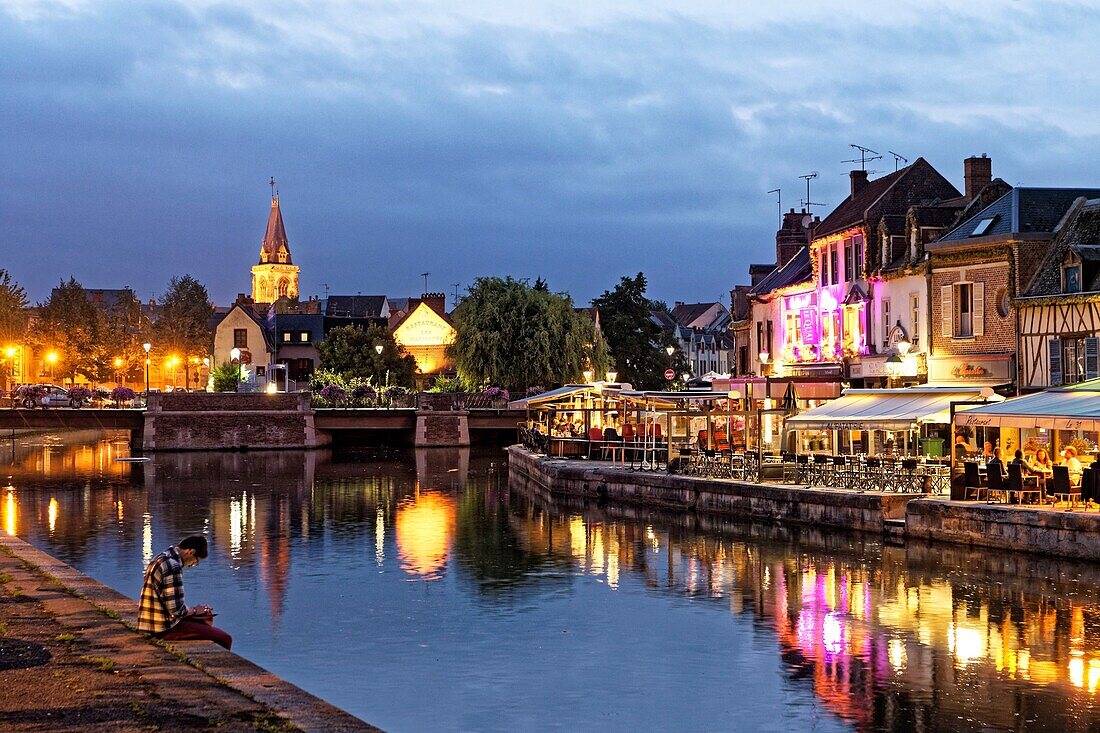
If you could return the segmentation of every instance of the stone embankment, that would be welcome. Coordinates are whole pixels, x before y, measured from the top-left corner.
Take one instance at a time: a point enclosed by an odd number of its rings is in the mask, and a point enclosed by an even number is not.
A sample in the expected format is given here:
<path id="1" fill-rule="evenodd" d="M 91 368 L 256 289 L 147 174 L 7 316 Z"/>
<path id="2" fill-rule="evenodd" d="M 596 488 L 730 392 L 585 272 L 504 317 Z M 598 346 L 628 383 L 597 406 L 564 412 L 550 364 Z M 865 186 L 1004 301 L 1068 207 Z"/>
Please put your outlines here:
<path id="1" fill-rule="evenodd" d="M 569 502 L 598 501 L 618 502 L 648 511 L 689 514 L 703 524 L 706 517 L 768 520 L 896 535 L 917 539 L 1070 558 L 1100 559 L 1100 512 L 1086 510 L 967 502 L 908 494 L 851 491 L 678 476 L 657 472 L 638 472 L 604 463 L 557 459 L 535 454 L 517 445 L 508 448 L 510 480 L 528 492 Z"/>
<path id="2" fill-rule="evenodd" d="M 142 444 L 145 450 L 212 450 L 243 448 L 256 449 L 300 449 L 317 447 L 323 435 L 314 428 L 314 415 L 308 393 L 273 394 L 170 393 L 160 394 L 153 393 L 145 417 Z"/>
<path id="3" fill-rule="evenodd" d="M 0 729 L 7 731 L 71 731 L 100 730 L 125 731 L 215 729 L 221 731 L 377 731 L 373 727 L 210 642 L 155 642 L 134 630 L 137 603 L 16 538 L 5 536 L 0 537 L 0 689 Z"/>

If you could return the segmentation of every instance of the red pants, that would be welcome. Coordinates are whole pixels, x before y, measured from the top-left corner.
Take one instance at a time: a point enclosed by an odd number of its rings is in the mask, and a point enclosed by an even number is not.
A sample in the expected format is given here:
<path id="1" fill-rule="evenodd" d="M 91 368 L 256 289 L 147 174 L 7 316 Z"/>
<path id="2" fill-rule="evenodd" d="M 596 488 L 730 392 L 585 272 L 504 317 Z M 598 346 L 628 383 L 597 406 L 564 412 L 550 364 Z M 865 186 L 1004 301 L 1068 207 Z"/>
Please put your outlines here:
<path id="1" fill-rule="evenodd" d="M 189 618 L 184 618 L 169 630 L 156 635 L 159 638 L 166 640 L 210 640 L 229 650 L 232 644 L 232 638 L 230 634 L 209 624 Z"/>

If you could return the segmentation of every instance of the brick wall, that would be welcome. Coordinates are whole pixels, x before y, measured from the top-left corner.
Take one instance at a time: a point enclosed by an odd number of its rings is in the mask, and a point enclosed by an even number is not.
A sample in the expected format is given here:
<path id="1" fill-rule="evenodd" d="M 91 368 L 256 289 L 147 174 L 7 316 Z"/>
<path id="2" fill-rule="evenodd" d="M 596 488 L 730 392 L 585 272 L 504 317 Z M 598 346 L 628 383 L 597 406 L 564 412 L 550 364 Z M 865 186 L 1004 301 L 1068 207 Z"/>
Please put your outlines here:
<path id="1" fill-rule="evenodd" d="M 213 450 L 245 447 L 254 448 L 305 447 L 306 417 L 301 414 L 261 416 L 253 415 L 238 415 L 222 412 L 212 412 L 208 415 L 198 415 L 191 413 L 175 415 L 163 413 L 156 418 L 155 425 L 156 448 L 162 450 Z"/>
<path id="2" fill-rule="evenodd" d="M 176 393 L 153 394 L 151 409 L 168 412 L 205 411 L 298 411 L 300 398 L 298 394 L 271 394 L 201 393 Z"/>
<path id="3" fill-rule="evenodd" d="M 998 312 L 999 291 L 1007 286 L 1010 270 L 1008 263 L 1004 262 L 994 267 L 984 267 L 980 269 L 965 269 L 965 281 L 984 283 L 984 335 L 970 338 L 950 338 L 942 335 L 943 305 L 940 288 L 963 280 L 963 272 L 957 269 L 947 270 L 934 270 L 932 276 L 932 321 L 931 325 L 933 349 L 936 356 L 954 355 L 1009 354 L 1016 352 L 1016 327 L 1014 313 L 1010 308 L 1005 317 Z"/>

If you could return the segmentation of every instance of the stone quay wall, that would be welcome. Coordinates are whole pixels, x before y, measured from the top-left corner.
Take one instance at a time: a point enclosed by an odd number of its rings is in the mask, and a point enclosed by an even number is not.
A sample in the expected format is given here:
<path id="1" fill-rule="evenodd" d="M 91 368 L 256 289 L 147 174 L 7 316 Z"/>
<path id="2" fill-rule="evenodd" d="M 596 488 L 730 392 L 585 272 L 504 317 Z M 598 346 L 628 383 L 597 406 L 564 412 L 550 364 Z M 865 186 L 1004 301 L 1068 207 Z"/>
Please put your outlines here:
<path id="1" fill-rule="evenodd" d="M 1017 505 L 979 504 L 941 499 L 922 499 L 908 504 L 906 515 L 906 533 L 907 537 L 1076 558 L 1100 559 L 1100 515 L 1079 510 L 1072 512 L 1024 507 Z"/>
<path id="2" fill-rule="evenodd" d="M 533 453 L 520 446 L 512 446 L 508 448 L 510 480 L 530 491 L 536 491 L 535 484 L 551 494 L 644 505 L 660 509 L 756 519 L 775 520 L 882 533 L 887 519 L 902 519 L 905 515 L 905 507 L 916 495 L 874 492 L 858 492 L 678 476 L 657 472 L 643 472 L 583 461 L 555 459 Z"/>
<path id="3" fill-rule="evenodd" d="M 145 419 L 142 446 L 143 450 L 162 451 L 245 449 L 299 449 L 316 447 L 324 442 L 324 435 L 315 429 L 313 412 L 308 394 L 165 393 L 152 395 Z"/>

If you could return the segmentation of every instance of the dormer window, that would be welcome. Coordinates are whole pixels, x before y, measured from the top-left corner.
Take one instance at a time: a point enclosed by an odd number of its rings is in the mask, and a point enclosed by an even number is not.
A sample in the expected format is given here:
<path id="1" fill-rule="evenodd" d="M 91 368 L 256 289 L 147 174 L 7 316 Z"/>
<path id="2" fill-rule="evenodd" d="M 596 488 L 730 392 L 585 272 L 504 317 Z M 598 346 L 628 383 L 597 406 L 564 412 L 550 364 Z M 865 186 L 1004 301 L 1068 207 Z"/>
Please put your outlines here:
<path id="1" fill-rule="evenodd" d="M 280 263 L 286 263 L 288 254 L 286 248 L 282 246 L 278 253 L 278 259 Z"/>
<path id="2" fill-rule="evenodd" d="M 1079 293 L 1082 289 L 1082 265 L 1081 260 L 1074 252 L 1068 252 L 1063 259 L 1062 270 L 1062 293 Z"/>

